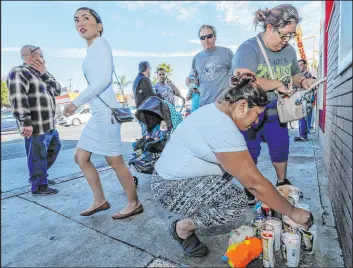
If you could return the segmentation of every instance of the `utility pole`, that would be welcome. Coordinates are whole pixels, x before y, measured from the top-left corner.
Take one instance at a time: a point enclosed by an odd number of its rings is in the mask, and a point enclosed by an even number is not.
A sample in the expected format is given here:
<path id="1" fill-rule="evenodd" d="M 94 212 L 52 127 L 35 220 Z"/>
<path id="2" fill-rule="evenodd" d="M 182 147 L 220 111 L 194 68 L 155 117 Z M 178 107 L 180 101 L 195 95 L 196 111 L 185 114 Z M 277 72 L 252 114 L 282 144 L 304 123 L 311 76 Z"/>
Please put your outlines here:
<path id="1" fill-rule="evenodd" d="M 70 78 L 69 81 L 69 91 L 67 92 L 71 92 L 72 90 L 71 85 L 71 81 L 74 79 Z"/>

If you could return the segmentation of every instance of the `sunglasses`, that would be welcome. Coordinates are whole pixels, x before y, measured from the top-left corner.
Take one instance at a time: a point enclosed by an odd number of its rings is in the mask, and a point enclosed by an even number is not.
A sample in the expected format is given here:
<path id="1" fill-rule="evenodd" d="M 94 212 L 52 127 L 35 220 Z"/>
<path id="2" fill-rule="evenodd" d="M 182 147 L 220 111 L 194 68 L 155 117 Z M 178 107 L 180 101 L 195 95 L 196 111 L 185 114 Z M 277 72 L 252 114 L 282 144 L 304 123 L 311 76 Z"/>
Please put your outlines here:
<path id="1" fill-rule="evenodd" d="M 282 40 L 286 39 L 290 40 L 296 37 L 297 35 L 296 33 L 292 33 L 289 35 L 285 35 L 281 33 L 277 28 L 276 30 L 279 36 Z"/>
<path id="2" fill-rule="evenodd" d="M 200 35 L 200 40 L 204 40 L 207 39 L 205 38 L 210 39 L 214 37 L 214 34 L 207 34 L 209 35 L 201 36 Z"/>

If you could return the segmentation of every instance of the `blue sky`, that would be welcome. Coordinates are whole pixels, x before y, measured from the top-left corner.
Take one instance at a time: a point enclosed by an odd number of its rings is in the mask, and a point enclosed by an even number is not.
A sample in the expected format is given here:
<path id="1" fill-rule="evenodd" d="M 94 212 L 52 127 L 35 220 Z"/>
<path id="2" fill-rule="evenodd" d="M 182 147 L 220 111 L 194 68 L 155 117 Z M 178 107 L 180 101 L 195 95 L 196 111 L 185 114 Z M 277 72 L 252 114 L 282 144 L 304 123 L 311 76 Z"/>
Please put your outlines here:
<path id="1" fill-rule="evenodd" d="M 81 66 L 86 52 L 86 43 L 76 31 L 73 19 L 74 12 L 80 7 L 85 6 L 92 8 L 98 12 L 103 20 L 104 30 L 104 36 L 109 42 L 113 51 L 115 66 L 118 76 L 125 75 L 128 79 L 133 81 L 136 76 L 138 63 L 143 60 L 147 60 L 151 63 L 153 72 L 158 64 L 164 62 L 171 64 L 173 71 L 171 78 L 176 85 L 185 92 L 184 82 L 191 66 L 192 57 L 202 49 L 197 36 L 199 27 L 205 23 L 214 25 L 217 30 L 217 45 L 229 47 L 234 52 L 241 43 L 256 34 L 252 26 L 252 14 L 258 8 L 271 7 L 288 2 L 280 1 L 259 1 L 255 2 L 237 1 L 126 1 L 105 2 L 101 1 L 42 1 L 7 2 L 1 1 L 1 77 L 6 77 L 11 68 L 22 63 L 19 53 L 20 48 L 26 44 L 37 45 L 41 47 L 47 63 L 47 68 L 63 86 L 67 86 L 71 77 L 74 89 L 83 90 L 86 86 Z M 309 36 L 316 35 L 316 49 L 318 50 L 320 24 L 321 2 L 317 1 L 305 2 L 289 2 L 298 8 L 302 20 L 301 25 L 304 38 Z M 309 39 L 304 42 L 307 57 L 311 57 L 313 49 L 313 39 Z M 131 85 L 126 90 L 131 92 Z"/>

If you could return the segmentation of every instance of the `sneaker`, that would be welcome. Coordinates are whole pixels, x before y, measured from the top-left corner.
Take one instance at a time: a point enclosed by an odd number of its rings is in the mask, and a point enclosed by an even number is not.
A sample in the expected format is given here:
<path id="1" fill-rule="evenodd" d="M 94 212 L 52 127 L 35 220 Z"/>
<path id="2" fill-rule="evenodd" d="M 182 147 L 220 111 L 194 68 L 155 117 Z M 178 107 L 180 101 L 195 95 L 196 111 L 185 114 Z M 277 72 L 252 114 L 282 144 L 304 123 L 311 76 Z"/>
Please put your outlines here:
<path id="1" fill-rule="evenodd" d="M 290 181 L 286 178 L 282 181 L 284 182 L 281 182 L 277 181 L 276 186 L 276 187 L 286 185 L 292 185 Z"/>
<path id="2" fill-rule="evenodd" d="M 244 188 L 245 194 L 246 192 L 248 202 L 248 206 L 253 206 L 257 203 L 256 202 L 255 196 L 251 194 L 251 193 L 248 189 Z"/>
<path id="3" fill-rule="evenodd" d="M 53 180 L 48 179 L 48 185 L 54 185 L 57 183 Z M 29 179 L 28 182 L 29 183 L 31 184 L 31 182 Z"/>
<path id="4" fill-rule="evenodd" d="M 36 191 L 32 191 L 32 195 L 37 196 L 43 196 L 57 194 L 59 190 L 51 188 L 46 185 L 42 185 L 41 187 L 40 185 Z"/>

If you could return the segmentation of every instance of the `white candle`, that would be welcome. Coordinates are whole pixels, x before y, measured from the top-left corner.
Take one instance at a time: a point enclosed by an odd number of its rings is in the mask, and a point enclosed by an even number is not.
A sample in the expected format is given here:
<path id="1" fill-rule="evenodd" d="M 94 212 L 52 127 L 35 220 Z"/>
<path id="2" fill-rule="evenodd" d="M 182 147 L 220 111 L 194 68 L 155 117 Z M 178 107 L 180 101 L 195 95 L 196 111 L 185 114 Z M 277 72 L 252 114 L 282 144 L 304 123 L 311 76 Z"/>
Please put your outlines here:
<path id="1" fill-rule="evenodd" d="M 284 258 L 286 258 L 286 263 L 288 267 L 297 267 L 299 264 L 300 259 L 300 255 L 301 237 L 299 232 L 293 229 L 288 231 L 286 230 L 282 230 L 281 233 L 282 246 L 283 254 Z"/>
<path id="2" fill-rule="evenodd" d="M 279 250 L 280 250 L 280 236 L 282 228 L 282 221 L 277 218 L 273 217 L 268 217 L 265 223 L 265 224 L 269 224 L 269 225 L 273 226 L 274 230 L 275 249 L 276 251 Z"/>

